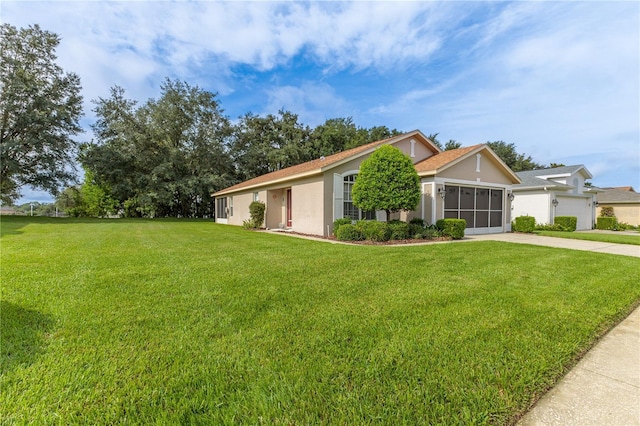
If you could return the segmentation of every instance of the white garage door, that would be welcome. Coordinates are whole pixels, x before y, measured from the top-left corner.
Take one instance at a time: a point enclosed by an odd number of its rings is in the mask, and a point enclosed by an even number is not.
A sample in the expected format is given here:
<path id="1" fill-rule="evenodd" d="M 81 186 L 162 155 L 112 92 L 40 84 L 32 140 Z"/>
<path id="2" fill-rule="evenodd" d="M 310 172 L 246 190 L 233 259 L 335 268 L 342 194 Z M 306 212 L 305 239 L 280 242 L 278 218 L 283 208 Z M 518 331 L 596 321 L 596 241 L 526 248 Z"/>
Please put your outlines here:
<path id="1" fill-rule="evenodd" d="M 558 203 L 556 209 L 555 216 L 577 216 L 577 230 L 585 230 L 592 229 L 593 226 L 592 221 L 592 208 L 590 205 L 590 200 L 584 198 L 570 197 L 561 197 L 557 197 Z"/>

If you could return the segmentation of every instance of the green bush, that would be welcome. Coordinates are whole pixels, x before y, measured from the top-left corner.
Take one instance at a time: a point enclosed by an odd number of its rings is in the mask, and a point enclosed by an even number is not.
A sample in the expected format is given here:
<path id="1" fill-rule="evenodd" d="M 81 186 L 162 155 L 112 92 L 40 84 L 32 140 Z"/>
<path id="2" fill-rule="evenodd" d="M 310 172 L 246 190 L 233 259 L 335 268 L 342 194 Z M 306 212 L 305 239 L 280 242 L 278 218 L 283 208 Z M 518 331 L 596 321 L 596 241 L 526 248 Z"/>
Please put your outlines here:
<path id="1" fill-rule="evenodd" d="M 425 231 L 425 227 L 419 224 L 415 223 L 410 223 L 408 224 L 409 234 L 409 238 L 423 238 L 424 233 Z M 420 235 L 420 237 L 417 236 Z"/>
<path id="2" fill-rule="evenodd" d="M 554 231 L 571 231 L 571 230 L 559 224 L 555 223 L 556 224 L 540 224 L 536 225 L 535 230 Z"/>
<path id="3" fill-rule="evenodd" d="M 389 226 L 386 222 L 380 222 L 372 220 L 359 220 L 355 225 L 364 236 L 365 239 L 376 242 L 380 242 L 389 241 L 391 234 Z"/>
<path id="4" fill-rule="evenodd" d="M 264 222 L 264 216 L 266 208 L 265 204 L 259 201 L 255 201 L 250 204 L 249 209 L 252 223 L 253 221 L 254 228 L 260 228 Z"/>
<path id="5" fill-rule="evenodd" d="M 614 217 L 614 208 L 611 206 L 603 206 L 602 208 L 601 206 L 600 216 L 603 217 Z"/>
<path id="6" fill-rule="evenodd" d="M 341 219 L 336 219 L 333 223 L 333 234 L 337 236 L 337 232 L 340 227 L 341 226 L 347 224 L 351 225 L 352 223 L 352 219 L 350 218 L 339 218 Z"/>
<path id="7" fill-rule="evenodd" d="M 339 226 L 336 232 L 336 238 L 341 241 L 361 241 L 365 239 L 361 231 L 355 225 L 349 224 L 343 224 Z"/>
<path id="8" fill-rule="evenodd" d="M 407 223 L 398 221 L 400 222 L 394 222 L 388 224 L 390 231 L 390 240 L 404 240 L 410 238 L 410 225 Z"/>
<path id="9" fill-rule="evenodd" d="M 575 216 L 556 216 L 554 220 L 554 224 L 559 225 L 563 227 L 565 231 L 569 231 L 572 232 L 576 230 L 577 226 L 577 217 Z"/>
<path id="10" fill-rule="evenodd" d="M 516 217 L 512 227 L 513 231 L 517 232 L 532 233 L 535 229 L 535 218 L 531 216 L 520 216 Z"/>
<path id="11" fill-rule="evenodd" d="M 437 227 L 432 225 L 433 226 L 427 227 L 425 228 L 422 234 L 422 238 L 427 239 L 432 239 L 437 238 L 443 236 L 443 235 L 442 231 L 438 230 Z"/>
<path id="12" fill-rule="evenodd" d="M 409 222 L 410 225 L 418 225 L 423 228 L 425 227 L 425 222 L 422 218 L 414 217 Z"/>
<path id="13" fill-rule="evenodd" d="M 242 226 L 245 229 L 254 229 L 258 228 L 252 218 L 247 220 L 244 220 Z"/>
<path id="14" fill-rule="evenodd" d="M 463 219 L 441 219 L 436 222 L 437 228 L 441 231 L 444 236 L 448 236 L 454 239 L 463 239 L 466 226 L 466 221 Z"/>
<path id="15" fill-rule="evenodd" d="M 600 230 L 613 230 L 618 228 L 617 219 L 616 217 L 598 217 L 597 220 L 596 224 L 596 228 Z"/>

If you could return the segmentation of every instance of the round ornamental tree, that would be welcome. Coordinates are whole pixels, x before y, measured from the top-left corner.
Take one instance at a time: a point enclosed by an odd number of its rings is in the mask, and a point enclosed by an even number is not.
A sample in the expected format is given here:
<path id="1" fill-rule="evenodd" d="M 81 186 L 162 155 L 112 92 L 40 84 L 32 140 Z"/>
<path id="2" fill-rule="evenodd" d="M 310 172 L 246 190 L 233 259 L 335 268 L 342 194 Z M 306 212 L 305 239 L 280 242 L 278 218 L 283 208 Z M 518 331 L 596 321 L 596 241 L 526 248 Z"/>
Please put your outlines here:
<path id="1" fill-rule="evenodd" d="M 369 158 L 362 162 L 358 175 L 353 187 L 352 194 L 353 201 L 355 206 L 365 211 L 384 210 L 388 221 L 391 213 L 402 211 L 408 211 L 415 210 L 420 201 L 421 194 L 419 177 L 410 158 L 395 147 L 388 145 L 383 145 L 374 151 Z"/>

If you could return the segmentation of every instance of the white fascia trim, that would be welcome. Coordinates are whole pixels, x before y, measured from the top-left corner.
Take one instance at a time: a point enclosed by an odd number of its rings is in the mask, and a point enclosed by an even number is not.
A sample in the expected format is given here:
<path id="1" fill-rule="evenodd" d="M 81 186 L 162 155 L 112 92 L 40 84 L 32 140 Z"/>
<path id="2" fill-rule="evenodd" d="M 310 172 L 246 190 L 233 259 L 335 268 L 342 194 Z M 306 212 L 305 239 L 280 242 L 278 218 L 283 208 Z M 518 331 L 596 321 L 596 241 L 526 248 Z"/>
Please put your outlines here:
<path id="1" fill-rule="evenodd" d="M 228 191 L 224 190 L 214 194 L 211 194 L 215 197 L 219 197 L 240 192 L 246 192 L 246 191 L 258 188 L 266 188 L 270 186 L 280 184 L 286 182 L 291 182 L 296 180 L 321 174 L 321 170 L 314 170 L 312 171 L 298 174 L 270 181 L 255 184 L 232 190 Z"/>
<path id="2" fill-rule="evenodd" d="M 458 179 L 442 178 L 437 178 L 437 176 L 434 180 L 435 183 L 440 184 L 454 184 L 470 186 L 477 187 L 497 188 L 509 189 L 513 186 L 509 184 L 503 184 L 487 182 L 480 181 L 480 182 L 476 181 L 462 180 Z"/>

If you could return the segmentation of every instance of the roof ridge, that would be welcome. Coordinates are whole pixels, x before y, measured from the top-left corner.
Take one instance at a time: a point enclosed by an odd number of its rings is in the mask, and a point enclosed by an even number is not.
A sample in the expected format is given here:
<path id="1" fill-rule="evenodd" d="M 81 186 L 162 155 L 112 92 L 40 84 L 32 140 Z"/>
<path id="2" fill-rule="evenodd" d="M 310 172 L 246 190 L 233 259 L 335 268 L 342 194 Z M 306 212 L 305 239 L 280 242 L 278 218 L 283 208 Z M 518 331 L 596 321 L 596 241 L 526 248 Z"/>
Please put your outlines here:
<path id="1" fill-rule="evenodd" d="M 322 168 L 330 165 L 379 145 L 381 145 L 395 139 L 399 139 L 420 131 L 414 129 L 413 131 L 404 133 L 387 138 L 361 145 L 326 156 L 324 156 L 281 169 L 266 173 L 244 181 L 223 189 L 215 193 L 227 192 L 243 188 L 261 184 L 274 180 L 289 178 L 300 174 L 320 172 Z"/>

